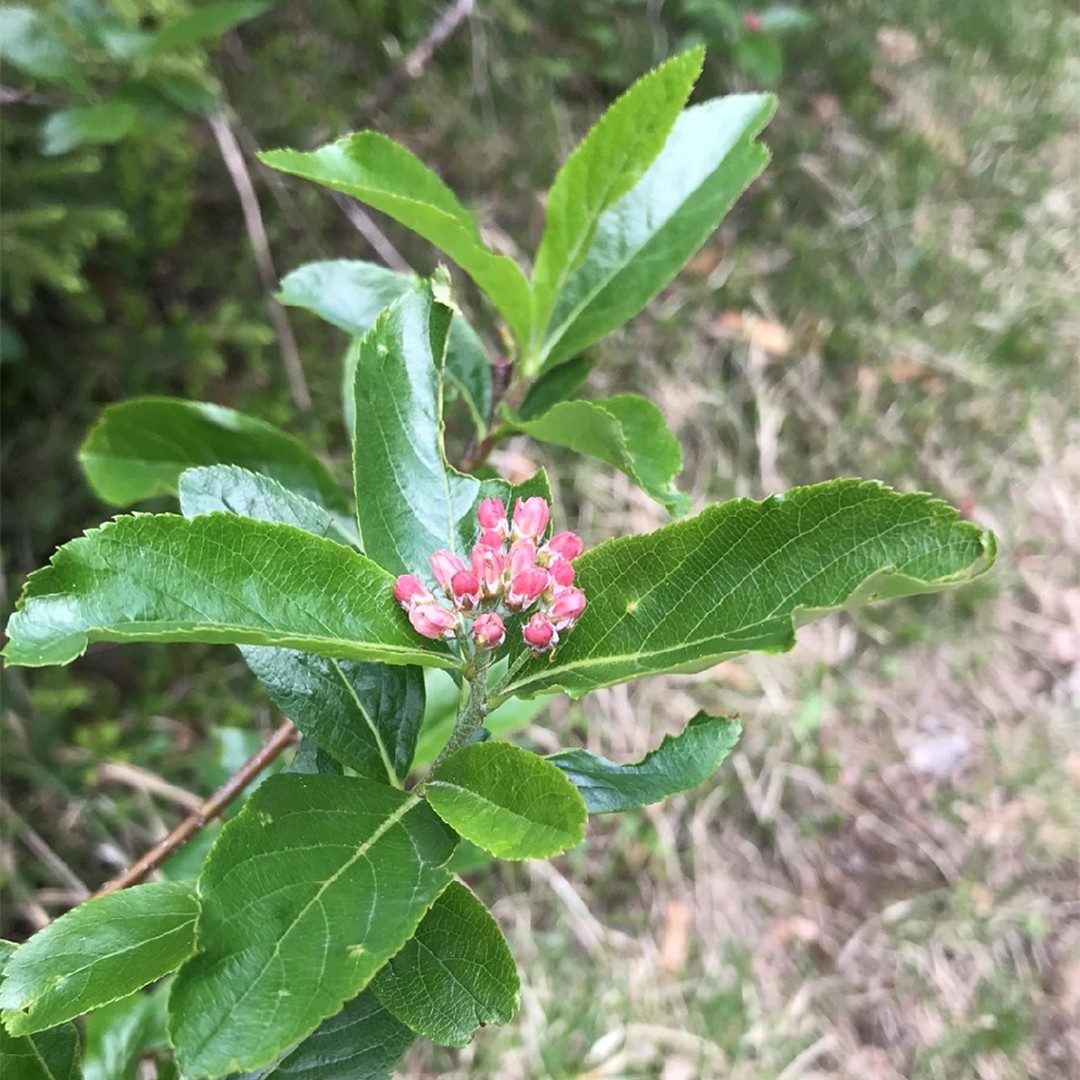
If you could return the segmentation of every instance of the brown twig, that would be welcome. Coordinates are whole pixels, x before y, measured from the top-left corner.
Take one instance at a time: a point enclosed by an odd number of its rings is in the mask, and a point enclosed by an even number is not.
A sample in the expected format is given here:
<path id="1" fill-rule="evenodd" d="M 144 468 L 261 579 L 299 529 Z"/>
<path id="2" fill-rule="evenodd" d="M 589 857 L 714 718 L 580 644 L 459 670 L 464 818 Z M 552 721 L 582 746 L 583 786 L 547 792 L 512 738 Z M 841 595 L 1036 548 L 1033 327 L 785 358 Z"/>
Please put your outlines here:
<path id="1" fill-rule="evenodd" d="M 92 898 L 114 892 L 138 883 L 205 826 L 218 817 L 233 800 L 298 737 L 298 730 L 291 720 L 286 720 L 260 749 L 209 798 L 205 801 L 164 838 L 128 868 L 101 887 Z"/>
<path id="2" fill-rule="evenodd" d="M 424 37 L 406 56 L 402 62 L 380 82 L 366 106 L 367 115 L 373 115 L 384 110 L 404 85 L 420 76 L 438 48 L 472 12 L 475 0 L 456 0 L 433 23 Z"/>
<path id="3" fill-rule="evenodd" d="M 278 280 L 257 195 L 241 149 L 230 124 L 223 114 L 209 117 L 208 122 L 236 190 L 264 292 L 270 318 L 274 326 L 292 397 L 298 409 L 305 414 L 312 412 L 312 401 L 304 374 L 297 344 L 284 308 L 275 298 Z"/>

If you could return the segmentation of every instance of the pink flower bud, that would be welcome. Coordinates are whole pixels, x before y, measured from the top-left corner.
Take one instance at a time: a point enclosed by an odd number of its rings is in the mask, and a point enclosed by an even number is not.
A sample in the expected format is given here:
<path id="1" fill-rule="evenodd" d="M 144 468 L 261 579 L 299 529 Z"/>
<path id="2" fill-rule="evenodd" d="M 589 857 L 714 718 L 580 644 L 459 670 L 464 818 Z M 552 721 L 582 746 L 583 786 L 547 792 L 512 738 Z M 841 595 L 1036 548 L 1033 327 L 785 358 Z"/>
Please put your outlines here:
<path id="1" fill-rule="evenodd" d="M 498 551 L 502 549 L 504 537 L 498 531 L 492 530 L 486 530 L 481 533 L 479 540 L 480 544 Z"/>
<path id="2" fill-rule="evenodd" d="M 526 500 L 518 499 L 513 515 L 513 532 L 516 537 L 526 537 L 533 540 L 538 540 L 546 530 L 549 520 L 549 507 L 546 501 L 540 497 L 532 497 Z"/>
<path id="3" fill-rule="evenodd" d="M 564 531 L 553 536 L 545 545 L 545 549 L 569 561 L 578 557 L 584 550 L 584 544 L 580 537 L 569 531 Z"/>
<path id="4" fill-rule="evenodd" d="M 537 549 L 534 543 L 527 539 L 518 539 L 512 544 L 506 561 L 506 571 L 509 579 L 534 568 L 536 564 Z"/>
<path id="5" fill-rule="evenodd" d="M 549 576 L 546 570 L 534 567 L 514 576 L 511 580 L 506 597 L 506 606 L 512 610 L 521 610 L 529 606 L 548 588 Z"/>
<path id="6" fill-rule="evenodd" d="M 473 636 L 478 648 L 489 650 L 498 648 L 505 639 L 505 627 L 502 620 L 497 614 L 490 613 L 479 616 L 473 623 Z"/>
<path id="7" fill-rule="evenodd" d="M 479 605 L 481 590 L 479 579 L 470 569 L 457 572 L 453 577 L 451 583 L 451 592 L 455 605 L 462 610 L 471 610 Z"/>
<path id="8" fill-rule="evenodd" d="M 419 579 L 413 575 L 406 574 L 399 576 L 396 580 L 393 591 L 394 598 L 406 610 L 417 604 L 433 603 L 435 598 Z"/>
<path id="9" fill-rule="evenodd" d="M 467 569 L 465 563 L 457 556 L 446 550 L 438 550 L 429 557 L 429 561 L 434 577 L 443 590 L 450 596 L 451 590 L 451 582 L 454 574 Z"/>
<path id="10" fill-rule="evenodd" d="M 472 571 L 478 580 L 481 590 L 482 596 L 489 599 L 498 595 L 501 591 L 505 560 L 497 551 L 481 543 L 474 546 L 471 553 L 471 560 Z"/>
<path id="11" fill-rule="evenodd" d="M 458 615 L 434 603 L 425 603 L 414 606 L 409 612 L 409 620 L 415 630 L 427 638 L 449 640 L 455 636 L 458 625 Z"/>
<path id="12" fill-rule="evenodd" d="M 570 587 L 573 583 L 575 576 L 575 572 L 573 566 L 563 558 L 555 557 L 548 568 L 556 591 Z"/>
<path id="13" fill-rule="evenodd" d="M 761 14 L 759 12 L 751 10 L 744 13 L 742 22 L 744 30 L 748 33 L 753 34 L 760 33 L 763 28 L 763 22 Z"/>
<path id="14" fill-rule="evenodd" d="M 508 527 L 505 508 L 503 502 L 496 498 L 490 498 L 481 501 L 477 510 L 477 519 L 482 529 L 486 531 L 493 531 L 500 534 L 504 537 L 508 534 Z"/>
<path id="15" fill-rule="evenodd" d="M 548 608 L 547 615 L 558 630 L 564 630 L 572 628 L 586 608 L 586 595 L 578 588 L 567 588 L 558 595 Z"/>
<path id="16" fill-rule="evenodd" d="M 523 628 L 523 636 L 526 643 L 536 652 L 545 652 L 554 647 L 558 641 L 558 634 L 554 625 L 540 613 L 535 613 Z"/>

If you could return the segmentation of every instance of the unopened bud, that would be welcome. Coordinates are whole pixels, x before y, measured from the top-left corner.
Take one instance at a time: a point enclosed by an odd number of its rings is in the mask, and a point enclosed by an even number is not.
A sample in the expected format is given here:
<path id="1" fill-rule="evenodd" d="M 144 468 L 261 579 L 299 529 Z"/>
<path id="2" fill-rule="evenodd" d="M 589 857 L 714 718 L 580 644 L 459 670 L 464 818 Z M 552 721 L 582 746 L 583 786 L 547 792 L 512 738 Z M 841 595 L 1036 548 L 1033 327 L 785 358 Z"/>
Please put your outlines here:
<path id="1" fill-rule="evenodd" d="M 497 596 L 502 587 L 502 580 L 505 564 L 503 557 L 494 549 L 479 542 L 472 550 L 470 559 L 472 570 L 480 584 L 482 596 L 489 599 Z"/>
<path id="2" fill-rule="evenodd" d="M 535 602 L 548 587 L 550 579 L 547 571 L 540 568 L 534 567 L 514 576 L 511 580 L 506 597 L 506 606 L 512 610 L 522 610 Z"/>
<path id="3" fill-rule="evenodd" d="M 479 605 L 481 593 L 480 581 L 475 573 L 470 570 L 464 570 L 454 574 L 451 583 L 451 592 L 455 605 L 462 610 L 471 610 Z"/>
<path id="4" fill-rule="evenodd" d="M 429 639 L 449 640 L 455 636 L 458 625 L 458 615 L 432 602 L 414 606 L 409 612 L 409 620 L 415 630 Z"/>
<path id="5" fill-rule="evenodd" d="M 477 519 L 482 529 L 486 531 L 490 530 L 501 534 L 504 538 L 508 533 L 508 526 L 504 504 L 500 499 L 490 498 L 481 501 L 477 510 Z"/>
<path id="6" fill-rule="evenodd" d="M 413 575 L 405 574 L 398 577 L 394 585 L 393 594 L 396 601 L 407 610 L 417 604 L 433 603 L 435 598 L 419 579 Z"/>
<path id="7" fill-rule="evenodd" d="M 541 537 L 546 529 L 549 521 L 550 511 L 547 503 L 542 497 L 532 497 L 526 500 L 518 499 L 513 515 L 513 534 L 517 537 L 526 537 L 535 541 Z"/>
<path id="8" fill-rule="evenodd" d="M 429 561 L 434 577 L 442 589 L 449 595 L 451 594 L 451 584 L 453 575 L 468 568 L 462 559 L 447 550 L 438 550 L 429 557 Z"/>
<path id="9" fill-rule="evenodd" d="M 534 568 L 536 564 L 537 549 L 534 543 L 527 539 L 518 539 L 511 545 L 506 562 L 506 572 L 509 579 Z"/>
<path id="10" fill-rule="evenodd" d="M 473 622 L 473 636 L 478 648 L 488 650 L 497 649 L 505 639 L 505 627 L 502 620 L 497 614 L 489 613 L 480 616 Z"/>
<path id="11" fill-rule="evenodd" d="M 584 543 L 578 535 L 569 531 L 564 531 L 553 536 L 545 545 L 545 549 L 567 560 L 572 560 L 578 557 L 584 550 Z"/>
<path id="12" fill-rule="evenodd" d="M 548 568 L 554 587 L 558 590 L 570 587 L 573 583 L 575 576 L 574 568 L 569 562 L 562 558 L 554 558 Z"/>
<path id="13" fill-rule="evenodd" d="M 558 641 L 558 634 L 554 625 L 540 613 L 535 613 L 523 628 L 523 637 L 526 643 L 536 652 L 546 652 L 555 646 Z"/>
<path id="14" fill-rule="evenodd" d="M 547 610 L 547 615 L 558 630 L 564 630 L 572 628 L 586 608 L 586 595 L 578 588 L 568 588 L 558 594 Z"/>

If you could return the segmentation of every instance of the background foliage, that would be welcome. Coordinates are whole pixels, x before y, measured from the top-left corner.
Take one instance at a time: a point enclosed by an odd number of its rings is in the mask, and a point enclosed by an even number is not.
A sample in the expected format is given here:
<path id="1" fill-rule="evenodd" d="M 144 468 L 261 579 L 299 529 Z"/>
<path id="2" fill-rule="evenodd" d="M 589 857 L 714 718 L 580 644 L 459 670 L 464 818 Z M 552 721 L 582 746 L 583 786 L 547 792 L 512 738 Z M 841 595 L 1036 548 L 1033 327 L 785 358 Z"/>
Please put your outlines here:
<path id="1" fill-rule="evenodd" d="M 742 8 L 711 26 L 722 6 L 590 0 L 571 5 L 492 0 L 443 46 L 420 80 L 372 115 L 370 93 L 438 14 L 433 3 L 283 3 L 190 57 L 233 108 L 243 147 L 310 146 L 369 122 L 409 145 L 475 207 L 507 251 L 536 242 L 540 216 L 534 195 L 590 120 L 637 73 L 693 38 L 711 44 L 701 96 L 777 83 L 782 107 L 768 134 L 774 163 L 690 269 L 635 322 L 604 344 L 592 384 L 597 395 L 636 390 L 650 395 L 683 441 L 693 504 L 866 471 L 902 488 L 931 488 L 999 532 L 1004 556 L 994 580 L 958 596 L 825 620 L 787 657 L 734 661 L 698 676 L 614 689 L 559 708 L 544 724 L 606 756 L 630 761 L 697 710 L 742 715 L 748 732 L 731 768 L 703 791 L 593 829 L 589 844 L 550 867 L 528 864 L 469 880 L 494 907 L 526 972 L 520 1020 L 464 1049 L 410 1060 L 411 1075 L 570 1076 L 1064 1076 L 1077 1049 L 1070 1021 L 1080 991 L 1073 910 L 1077 766 L 1066 723 L 1077 693 L 1076 596 L 1065 587 L 1080 542 L 1075 510 L 1080 464 L 1065 448 L 1077 421 L 1063 388 L 1077 341 L 1067 280 L 1077 195 L 1068 106 L 1077 89 L 1063 4 L 818 3 L 814 23 L 776 37 L 782 70 L 748 63 Z M 144 127 L 118 142 L 46 158 L 37 151 L 48 89 L 6 65 L 3 80 L 28 97 L 3 104 L 3 547 L 8 598 L 58 543 L 101 519 L 101 507 L 78 474 L 73 453 L 102 404 L 144 391 L 214 400 L 315 435 L 340 468 L 348 452 L 336 405 L 344 337 L 302 311 L 291 313 L 315 406 L 304 418 L 290 400 L 234 189 L 206 123 L 195 115 Z M 207 792 L 276 722 L 270 707 L 226 649 L 99 648 L 70 670 L 4 674 L 3 935 L 20 939 L 149 844 L 193 792 Z M 313 187 L 254 172 L 279 272 L 316 257 L 379 258 L 334 202 Z M 660 511 L 610 470 L 575 463 L 557 495 L 588 541 L 659 525 Z M 181 0 L 126 0 L 109 6 L 117 18 L 149 30 L 189 12 Z M 412 269 L 431 270 L 431 250 L 390 223 L 378 226 Z M 511 477 L 528 473 L 525 444 L 510 443 L 497 462 Z M 19 256 L 28 248 L 66 269 L 52 277 Z M 529 731 L 541 751 L 558 745 L 539 725 Z"/>

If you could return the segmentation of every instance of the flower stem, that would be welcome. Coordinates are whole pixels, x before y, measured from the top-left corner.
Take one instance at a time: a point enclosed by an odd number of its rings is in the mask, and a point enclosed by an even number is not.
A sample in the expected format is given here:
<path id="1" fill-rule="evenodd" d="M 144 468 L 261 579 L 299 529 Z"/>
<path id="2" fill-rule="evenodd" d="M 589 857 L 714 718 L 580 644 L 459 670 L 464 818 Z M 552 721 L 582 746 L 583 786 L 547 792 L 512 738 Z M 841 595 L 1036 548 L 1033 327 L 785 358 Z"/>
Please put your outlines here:
<path id="1" fill-rule="evenodd" d="M 467 696 L 463 695 L 463 703 L 450 738 L 432 766 L 428 776 L 434 775 L 443 762 L 452 754 L 465 745 L 477 730 L 482 726 L 488 712 L 487 695 L 488 666 L 470 673 L 466 668 Z"/>

